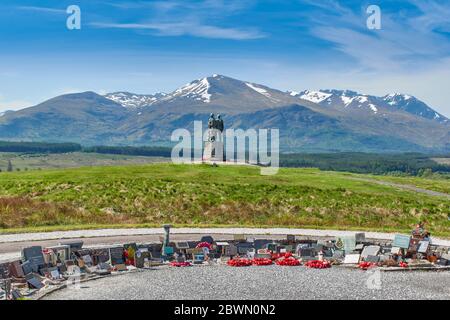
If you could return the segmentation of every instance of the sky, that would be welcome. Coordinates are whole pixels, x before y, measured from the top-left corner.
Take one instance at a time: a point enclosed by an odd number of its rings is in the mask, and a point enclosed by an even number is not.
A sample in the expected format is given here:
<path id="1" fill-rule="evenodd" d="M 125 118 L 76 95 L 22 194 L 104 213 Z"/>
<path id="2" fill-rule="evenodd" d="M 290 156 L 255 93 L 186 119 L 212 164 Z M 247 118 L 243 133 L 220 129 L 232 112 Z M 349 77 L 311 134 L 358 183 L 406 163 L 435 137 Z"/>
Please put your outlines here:
<path id="1" fill-rule="evenodd" d="M 101 94 L 117 91 L 141 93 L 170 92 L 190 81 L 214 74 L 220 74 L 265 85 L 282 90 L 352 89 L 366 94 L 381 95 L 397 92 L 411 94 L 422 100 L 441 113 L 450 117 L 450 0 L 359 1 L 313 0 L 170 0 L 162 1 L 124 0 L 2 0 L 0 15 L 0 111 L 24 108 L 61 94 L 93 90 Z M 66 8 L 75 4 L 81 9 L 81 29 L 69 30 L 66 23 L 69 15 Z M 370 5 L 378 5 L 381 11 L 381 29 L 368 29 L 366 20 L 372 15 L 366 11 Z"/>

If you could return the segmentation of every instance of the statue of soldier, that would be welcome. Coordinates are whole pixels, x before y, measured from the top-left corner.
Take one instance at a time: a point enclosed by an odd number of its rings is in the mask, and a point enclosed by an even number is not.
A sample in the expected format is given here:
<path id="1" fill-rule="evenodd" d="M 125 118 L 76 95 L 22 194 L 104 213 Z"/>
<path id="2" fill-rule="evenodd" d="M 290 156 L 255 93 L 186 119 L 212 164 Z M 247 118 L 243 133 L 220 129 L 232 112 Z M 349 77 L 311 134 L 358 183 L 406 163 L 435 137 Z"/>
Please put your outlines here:
<path id="1" fill-rule="evenodd" d="M 220 114 L 217 116 L 216 125 L 217 123 L 216 129 L 217 129 L 221 132 L 223 132 L 224 128 L 224 122 Z"/>
<path id="2" fill-rule="evenodd" d="M 216 122 L 213 112 L 212 114 L 211 112 L 210 117 L 208 120 L 208 129 L 214 129 L 215 127 Z"/>

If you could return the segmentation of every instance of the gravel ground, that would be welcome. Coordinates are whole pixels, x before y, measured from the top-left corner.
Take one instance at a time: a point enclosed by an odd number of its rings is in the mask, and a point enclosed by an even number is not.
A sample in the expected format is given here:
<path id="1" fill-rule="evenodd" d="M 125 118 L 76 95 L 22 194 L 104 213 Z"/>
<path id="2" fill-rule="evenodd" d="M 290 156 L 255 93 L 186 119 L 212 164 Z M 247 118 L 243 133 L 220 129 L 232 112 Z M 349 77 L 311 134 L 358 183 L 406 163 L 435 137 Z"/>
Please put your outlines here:
<path id="1" fill-rule="evenodd" d="M 94 300 L 98 299 L 105 300 L 165 299 L 184 300 L 199 300 L 204 299 L 225 300 L 229 299 L 240 300 L 255 299 L 259 300 L 282 299 L 404 299 L 441 299 L 450 300 L 450 272 L 385 272 L 375 273 L 371 271 L 354 270 L 338 267 L 323 270 L 311 269 L 304 267 L 285 267 L 275 266 L 234 268 L 223 266 L 197 266 L 186 268 L 161 267 L 137 273 L 105 278 L 90 282 L 83 283 L 80 290 L 63 289 L 48 296 L 44 299 L 68 300 Z M 369 279 L 374 279 L 379 274 L 381 278 L 380 289 L 369 289 L 367 283 Z"/>

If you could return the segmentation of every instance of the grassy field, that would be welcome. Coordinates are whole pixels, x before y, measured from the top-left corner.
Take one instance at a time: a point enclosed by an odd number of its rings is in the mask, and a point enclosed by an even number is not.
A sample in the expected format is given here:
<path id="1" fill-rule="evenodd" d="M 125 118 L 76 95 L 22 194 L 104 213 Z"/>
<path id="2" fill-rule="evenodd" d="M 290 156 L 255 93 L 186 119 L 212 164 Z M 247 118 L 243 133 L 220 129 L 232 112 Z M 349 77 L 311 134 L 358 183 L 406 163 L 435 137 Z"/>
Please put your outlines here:
<path id="1" fill-rule="evenodd" d="M 381 176 L 371 175 L 370 178 L 374 179 L 396 183 L 415 186 L 421 188 L 439 192 L 450 194 L 450 178 L 434 178 L 412 177 L 414 176 L 408 177 L 398 177 L 386 175 L 387 176 Z"/>
<path id="2" fill-rule="evenodd" d="M 51 230 L 103 226 L 159 226 L 163 223 L 170 223 L 180 226 L 274 226 L 353 229 L 408 232 L 418 220 L 425 220 L 433 235 L 450 236 L 450 222 L 448 218 L 450 203 L 448 199 L 424 195 L 367 182 L 354 180 L 347 173 L 327 172 L 311 169 L 281 169 L 277 176 L 260 176 L 259 168 L 246 166 L 226 166 L 153 164 L 118 167 L 90 167 L 71 169 L 0 173 L 0 232 L 31 230 Z"/>
<path id="3" fill-rule="evenodd" d="M 55 154 L 33 154 L 11 153 L 4 153 L 0 152 L 0 170 L 6 171 L 9 159 L 12 163 L 15 172 L 18 168 L 22 171 L 27 170 L 34 170 L 56 168 L 70 168 L 88 166 L 134 165 L 139 164 L 145 164 L 159 162 L 167 162 L 171 160 L 168 158 L 154 157 L 138 156 L 118 155 L 91 153 L 78 152 Z"/>

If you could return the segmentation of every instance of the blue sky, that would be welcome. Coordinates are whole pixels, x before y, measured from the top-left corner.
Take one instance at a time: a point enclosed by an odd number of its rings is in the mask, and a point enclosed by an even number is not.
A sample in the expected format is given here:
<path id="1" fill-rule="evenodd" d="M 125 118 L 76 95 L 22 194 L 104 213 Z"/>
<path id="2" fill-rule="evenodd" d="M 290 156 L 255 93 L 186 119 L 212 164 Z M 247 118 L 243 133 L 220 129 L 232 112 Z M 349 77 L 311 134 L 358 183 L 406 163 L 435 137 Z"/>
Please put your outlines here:
<path id="1" fill-rule="evenodd" d="M 445 115 L 450 116 L 450 2 L 440 0 L 370 1 L 300 0 L 193 0 L 141 1 L 121 0 L 25 0 L 21 1 L 3 0 L 0 15 L 0 110 L 15 109 L 33 105 L 51 97 L 64 93 L 91 90 L 101 93 L 125 90 L 138 93 L 169 92 L 194 79 L 217 73 L 266 85 L 283 90 L 323 89 L 328 88 L 351 89 L 370 94 L 382 95 L 393 92 L 401 92 L 415 95 Z M 366 25 L 367 7 L 372 4 L 380 6 L 382 14 L 382 30 L 369 30 Z M 81 30 L 67 30 L 66 25 L 68 5 L 78 5 L 81 9 Z"/>

